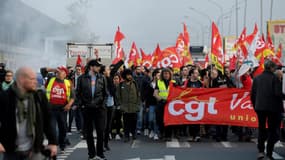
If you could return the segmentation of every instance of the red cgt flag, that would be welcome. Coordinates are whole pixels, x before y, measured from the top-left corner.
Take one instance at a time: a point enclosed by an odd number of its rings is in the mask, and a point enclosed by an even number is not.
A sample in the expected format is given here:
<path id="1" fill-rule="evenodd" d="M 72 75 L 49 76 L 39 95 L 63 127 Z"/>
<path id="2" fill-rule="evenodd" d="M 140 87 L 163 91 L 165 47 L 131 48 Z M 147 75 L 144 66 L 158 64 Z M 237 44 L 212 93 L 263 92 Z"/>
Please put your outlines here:
<path id="1" fill-rule="evenodd" d="M 124 34 L 120 31 L 120 28 L 119 25 L 115 35 L 114 40 L 115 48 L 116 56 L 114 60 L 113 59 L 112 64 L 115 64 L 121 60 L 124 59 L 124 55 L 125 55 L 122 47 L 121 46 L 120 41 L 125 38 Z"/>
<path id="2" fill-rule="evenodd" d="M 245 58 L 248 56 L 248 51 L 246 45 L 246 28 L 245 26 L 240 36 L 237 41 L 234 45 L 235 50 L 236 49 L 240 49 L 242 51 L 244 59 Z"/>
<path id="3" fill-rule="evenodd" d="M 280 43 L 277 50 L 276 55 L 277 58 L 281 59 L 282 55 L 282 44 Z"/>
<path id="4" fill-rule="evenodd" d="M 129 56 L 128 63 L 129 67 L 133 66 L 131 65 L 138 66 L 139 66 L 141 62 L 138 50 L 136 46 L 135 42 L 133 42 L 131 48 Z"/>
<path id="5" fill-rule="evenodd" d="M 253 74 L 253 77 L 255 77 L 261 74 L 264 70 L 264 63 L 265 59 L 264 61 L 264 55 L 262 54 L 260 59 L 258 68 L 257 68 Z"/>
<path id="6" fill-rule="evenodd" d="M 160 48 L 159 44 L 157 44 L 157 46 L 152 55 L 153 55 L 152 67 L 153 66 L 155 68 L 159 68 L 158 65 L 158 63 L 161 57 L 162 53 L 161 49 Z"/>
<path id="7" fill-rule="evenodd" d="M 221 36 L 219 32 L 218 28 L 214 22 L 212 22 L 212 31 L 211 48 L 211 60 L 214 65 L 215 63 L 216 68 L 223 73 L 224 73 L 224 61 L 225 63 L 224 56 L 222 42 Z"/>
<path id="8" fill-rule="evenodd" d="M 234 55 L 230 58 L 229 62 L 230 60 L 229 69 L 231 70 L 235 70 L 236 69 L 237 57 L 238 56 Z"/>
<path id="9" fill-rule="evenodd" d="M 118 30 L 116 32 L 114 39 L 114 43 L 118 46 L 120 47 L 120 41 L 126 37 L 124 35 L 121 31 L 120 33 L 120 28 L 118 25 Z"/>
<path id="10" fill-rule="evenodd" d="M 153 56 L 150 54 L 146 55 L 148 54 L 145 54 L 145 53 L 141 47 L 140 50 L 142 58 L 142 63 L 141 61 L 142 66 L 144 66 L 148 68 L 151 68 L 152 66 L 152 62 Z"/>
<path id="11" fill-rule="evenodd" d="M 271 38 L 269 29 L 267 29 L 267 39 L 266 43 L 268 48 L 273 52 L 274 52 L 274 47 L 273 42 Z"/>

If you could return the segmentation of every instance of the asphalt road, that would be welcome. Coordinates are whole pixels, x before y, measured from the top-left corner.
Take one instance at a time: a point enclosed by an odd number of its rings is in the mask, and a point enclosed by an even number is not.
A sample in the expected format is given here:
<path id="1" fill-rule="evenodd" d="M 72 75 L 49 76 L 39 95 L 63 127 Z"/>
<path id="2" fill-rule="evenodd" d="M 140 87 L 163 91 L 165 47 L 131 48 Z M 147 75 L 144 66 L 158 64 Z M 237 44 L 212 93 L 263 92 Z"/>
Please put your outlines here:
<path id="1" fill-rule="evenodd" d="M 191 142 L 186 139 L 188 138 L 180 138 L 178 139 L 174 138 L 168 142 L 162 140 L 156 141 L 152 140 L 145 136 L 139 135 L 136 140 L 125 143 L 121 140 L 111 140 L 110 145 L 111 151 L 106 151 L 105 154 L 108 160 L 252 160 L 256 159 L 257 154 L 256 143 L 256 139 L 254 139 L 250 142 L 238 142 L 236 137 L 232 135 L 229 137 L 229 141 L 225 142 L 217 142 L 212 139 L 201 138 L 201 142 Z M 58 157 L 59 160 L 88 160 L 87 147 L 86 142 L 79 137 L 79 135 L 74 132 L 69 138 L 72 144 L 66 149 L 66 154 L 59 154 Z M 274 158 L 280 160 L 285 158 L 285 144 L 279 142 L 275 147 Z"/>

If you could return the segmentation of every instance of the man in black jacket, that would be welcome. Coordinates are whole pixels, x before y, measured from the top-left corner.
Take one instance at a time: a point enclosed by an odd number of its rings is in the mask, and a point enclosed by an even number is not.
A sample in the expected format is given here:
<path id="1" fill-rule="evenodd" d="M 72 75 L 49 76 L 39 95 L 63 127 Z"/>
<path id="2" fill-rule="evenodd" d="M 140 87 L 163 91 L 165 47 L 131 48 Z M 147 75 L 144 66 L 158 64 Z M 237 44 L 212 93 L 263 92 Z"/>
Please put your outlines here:
<path id="1" fill-rule="evenodd" d="M 51 156 L 55 156 L 57 152 L 57 142 L 55 134 L 55 131 L 51 125 L 50 120 L 51 118 L 50 109 L 48 105 L 47 99 L 44 93 L 39 91 L 36 91 L 37 85 L 36 73 L 30 68 L 26 67 L 22 67 L 16 71 L 16 81 L 7 91 L 1 92 L 0 97 L 0 153 L 4 153 L 4 160 L 9 160 L 40 159 L 41 155 L 39 154 L 43 147 L 44 133 L 49 142 L 48 148 L 51 152 Z"/>
<path id="2" fill-rule="evenodd" d="M 78 99 L 82 105 L 82 110 L 84 122 L 84 133 L 86 134 L 86 138 L 88 150 L 89 160 L 97 159 L 106 159 L 103 153 L 103 143 L 104 131 L 106 124 L 106 112 L 105 103 L 107 95 L 107 83 L 105 77 L 99 73 L 101 65 L 97 60 L 90 60 L 87 66 L 88 70 L 82 75 L 78 78 L 76 91 Z M 97 150 L 95 149 L 93 133 L 93 124 L 95 124 L 96 131 L 97 135 L 97 142 L 96 146 Z"/>
<path id="3" fill-rule="evenodd" d="M 258 160 L 264 158 L 265 142 L 267 139 L 267 143 L 266 154 L 269 159 L 273 159 L 272 156 L 274 145 L 279 139 L 280 131 L 281 117 L 281 113 L 284 112 L 283 105 L 283 98 L 284 96 L 282 92 L 282 83 L 274 73 L 276 69 L 276 65 L 273 61 L 267 60 L 264 65 L 265 69 L 263 73 L 255 78 L 254 77 L 251 93 L 251 100 L 258 117 L 258 144 L 257 146 L 259 151 Z M 266 120 L 268 125 L 268 130 L 267 132 L 266 125 Z"/>

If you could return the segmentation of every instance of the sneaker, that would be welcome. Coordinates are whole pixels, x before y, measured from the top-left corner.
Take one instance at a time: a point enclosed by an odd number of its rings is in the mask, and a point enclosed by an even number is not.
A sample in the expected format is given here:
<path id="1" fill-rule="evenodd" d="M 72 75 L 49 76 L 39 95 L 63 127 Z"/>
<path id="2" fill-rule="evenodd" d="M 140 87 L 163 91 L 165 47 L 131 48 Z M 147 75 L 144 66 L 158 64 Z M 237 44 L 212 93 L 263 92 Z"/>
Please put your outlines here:
<path id="1" fill-rule="evenodd" d="M 148 136 L 149 134 L 149 130 L 148 129 L 144 129 L 144 136 Z"/>
<path id="2" fill-rule="evenodd" d="M 97 156 L 96 155 L 95 160 L 107 160 L 105 156 L 103 155 L 101 156 Z"/>
<path id="3" fill-rule="evenodd" d="M 71 132 L 67 132 L 67 136 L 68 134 L 69 136 L 73 134 Z"/>
<path id="4" fill-rule="evenodd" d="M 257 158 L 258 160 L 262 160 L 265 156 L 265 153 L 263 152 L 259 152 L 257 156 Z"/>
<path id="5" fill-rule="evenodd" d="M 115 139 L 116 140 L 121 140 L 121 136 L 118 134 L 116 134 Z"/>
<path id="6" fill-rule="evenodd" d="M 154 136 L 154 132 L 152 130 L 149 135 L 150 136 L 148 137 L 152 139 Z"/>
<path id="7" fill-rule="evenodd" d="M 155 140 L 159 140 L 159 138 L 157 134 L 154 134 L 153 140 L 154 139 Z"/>
<path id="8" fill-rule="evenodd" d="M 138 128 L 137 133 L 137 135 L 141 135 L 141 132 Z"/>
<path id="9" fill-rule="evenodd" d="M 119 134 L 116 134 L 115 139 L 116 140 L 121 140 L 121 138 Z"/>
<path id="10" fill-rule="evenodd" d="M 194 139 L 194 142 L 200 142 L 201 138 L 198 136 L 197 135 Z"/>
<path id="11" fill-rule="evenodd" d="M 94 157 L 89 157 L 88 160 L 96 160 L 96 159 L 95 155 Z"/>

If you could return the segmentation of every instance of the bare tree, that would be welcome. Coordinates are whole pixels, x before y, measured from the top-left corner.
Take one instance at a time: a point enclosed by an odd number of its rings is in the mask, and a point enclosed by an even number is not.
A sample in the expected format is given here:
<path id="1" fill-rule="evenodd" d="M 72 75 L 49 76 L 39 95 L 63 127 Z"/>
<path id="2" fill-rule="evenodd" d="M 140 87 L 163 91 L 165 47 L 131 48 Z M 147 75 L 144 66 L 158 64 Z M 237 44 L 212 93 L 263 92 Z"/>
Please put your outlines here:
<path id="1" fill-rule="evenodd" d="M 99 36 L 96 35 L 95 32 L 91 31 L 88 24 L 88 20 L 86 16 L 87 14 L 87 10 L 91 8 L 93 6 L 93 2 L 95 1 L 89 0 L 78 0 L 67 6 L 67 10 L 69 11 L 70 21 L 68 24 L 68 27 L 72 28 L 72 29 L 74 33 L 72 36 L 72 40 L 74 41 L 95 42 L 99 39 Z"/>

